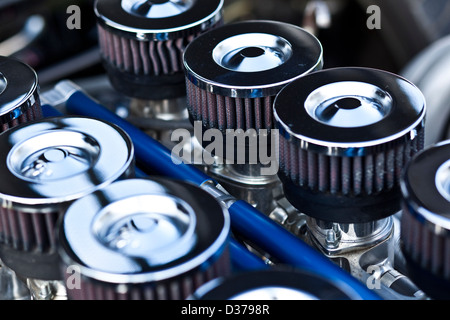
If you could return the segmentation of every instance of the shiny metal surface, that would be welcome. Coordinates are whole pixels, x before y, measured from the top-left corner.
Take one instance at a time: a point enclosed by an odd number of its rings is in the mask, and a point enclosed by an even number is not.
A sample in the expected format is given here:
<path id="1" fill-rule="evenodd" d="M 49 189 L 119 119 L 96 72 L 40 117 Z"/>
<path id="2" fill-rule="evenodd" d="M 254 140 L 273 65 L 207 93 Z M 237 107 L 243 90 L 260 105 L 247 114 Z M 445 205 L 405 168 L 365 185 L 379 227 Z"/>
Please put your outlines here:
<path id="1" fill-rule="evenodd" d="M 310 93 L 305 102 L 305 107 L 310 117 L 318 121 L 331 126 L 351 128 L 371 125 L 381 121 L 384 117 L 388 115 L 392 107 L 392 99 L 387 92 L 374 85 L 362 82 L 343 81 L 325 85 L 317 89 Z"/>
<path id="2" fill-rule="evenodd" d="M 398 290 L 409 281 L 406 277 L 393 285 L 382 279 L 384 273 L 398 274 L 394 266 L 394 252 L 399 250 L 394 241 L 395 230 L 392 216 L 400 210 L 401 195 L 399 188 L 401 173 L 411 156 L 421 150 L 426 107 L 424 98 L 419 89 L 410 82 L 394 74 L 375 69 L 350 67 L 325 69 L 308 75 L 294 81 L 281 90 L 275 101 L 274 112 L 282 140 L 280 149 L 282 166 L 280 177 L 286 197 L 298 210 L 307 216 L 305 228 L 300 236 L 336 263 L 367 284 L 371 277 L 366 275 L 373 269 L 382 270 L 377 281 L 379 288 L 387 285 L 394 295 L 406 298 L 420 291 L 412 285 L 406 290 Z"/>
<path id="3" fill-rule="evenodd" d="M 260 175 L 261 166 L 257 164 L 246 164 L 242 165 L 234 164 L 225 164 L 223 165 L 215 165 L 211 166 L 207 169 L 209 174 L 215 179 L 219 181 L 222 186 L 231 194 L 239 199 L 243 199 L 262 212 L 269 214 L 277 208 L 276 200 L 282 196 L 282 191 L 280 181 L 276 175 Z"/>
<path id="4" fill-rule="evenodd" d="M 297 26 L 276 21 L 243 21 L 225 25 L 199 37 L 185 49 L 184 63 L 188 80 L 198 87 L 211 93 L 234 98 L 255 98 L 276 95 L 282 87 L 293 80 L 311 72 L 322 68 L 323 62 L 323 49 L 318 39 L 307 31 Z"/>
<path id="5" fill-rule="evenodd" d="M 213 58 L 215 62 L 223 67 L 232 71 L 243 72 L 253 72 L 269 70 L 278 67 L 287 61 L 292 55 L 292 48 L 289 42 L 285 39 L 275 35 L 260 33 L 248 33 L 230 37 L 217 44 L 213 51 Z"/>
<path id="6" fill-rule="evenodd" d="M 186 97 L 182 97 L 177 99 L 153 100 L 131 99 L 128 106 L 130 113 L 131 113 L 129 117 L 131 122 L 133 120 L 133 116 L 137 118 L 144 118 L 143 122 L 147 119 L 155 119 L 163 121 L 166 121 L 166 125 L 169 126 L 171 121 L 188 120 L 188 113 L 186 109 Z"/>
<path id="7" fill-rule="evenodd" d="M 59 252 L 66 266 L 76 266 L 80 268 L 81 273 L 91 278 L 110 283 L 139 283 L 163 280 L 178 276 L 198 268 L 202 268 L 214 262 L 226 250 L 230 229 L 229 213 L 215 199 L 204 191 L 190 184 L 155 178 L 150 179 L 131 179 L 120 181 L 74 202 L 66 212 L 59 234 L 63 244 Z"/>
<path id="8" fill-rule="evenodd" d="M 391 217 L 383 219 L 365 223 L 344 224 L 321 221 L 313 218 L 306 218 L 309 234 L 318 247 L 329 255 L 338 254 L 373 247 L 389 238 L 392 234 L 393 230 L 393 222 Z"/>
<path id="9" fill-rule="evenodd" d="M 46 27 L 46 22 L 44 18 L 41 14 L 36 14 L 29 17 L 21 30 L 7 39 L 0 42 L 0 55 L 5 56 L 11 56 L 25 49 L 35 41 L 44 34 Z"/>
<path id="10" fill-rule="evenodd" d="M 193 40 L 186 49 L 184 59 L 186 73 L 188 110 L 195 125 L 201 123 L 205 130 L 211 128 L 221 130 L 225 138 L 223 151 L 215 149 L 213 155 L 221 159 L 231 160 L 233 164 L 218 165 L 207 169 L 227 191 L 239 198 L 244 199 L 263 212 L 270 214 L 276 207 L 275 199 L 282 193 L 276 173 L 275 159 L 268 165 L 257 159 L 257 150 L 266 150 L 277 144 L 275 134 L 270 137 L 271 141 L 262 142 L 263 137 L 268 138 L 260 129 L 273 129 L 272 106 L 274 97 L 285 84 L 322 67 L 322 46 L 316 37 L 307 31 L 292 24 L 266 20 L 258 21 L 254 20 L 234 23 L 217 28 Z M 233 132 L 226 129 L 236 129 L 245 131 L 249 142 L 241 140 L 236 144 L 231 140 Z M 207 148 L 203 140 L 202 147 Z"/>
<path id="11" fill-rule="evenodd" d="M 404 197 L 404 203 L 401 224 L 402 248 L 411 277 L 428 295 L 435 299 L 450 299 L 450 253 L 449 248 L 450 240 L 450 201 L 448 197 L 448 180 L 450 149 L 450 141 L 443 142 L 430 146 L 414 157 L 405 170 L 405 174 L 402 180 L 402 190 Z"/>
<path id="12" fill-rule="evenodd" d="M 95 0 L 94 10 L 99 22 L 105 27 L 114 29 L 117 32 L 126 37 L 136 38 L 140 40 L 155 40 L 160 41 L 178 38 L 202 32 L 218 22 L 222 20 L 222 14 L 223 0 L 203 0 L 181 1 L 133 1 L 111 0 Z M 183 9 L 174 11 L 167 8 L 182 8 Z M 143 13 L 138 8 L 145 9 Z M 147 8 L 152 9 L 147 12 Z"/>
<path id="13" fill-rule="evenodd" d="M 14 271 L 4 265 L 3 266 L 0 260 L 0 300 L 30 300 L 30 291 L 22 279 L 18 277 Z"/>
<path id="14" fill-rule="evenodd" d="M 436 186 L 440 194 L 450 202 L 450 160 L 441 165 L 437 171 L 436 174 Z"/>
<path id="15" fill-rule="evenodd" d="M 107 206 L 98 212 L 92 223 L 92 231 L 97 239 L 105 246 L 126 256 L 143 257 L 150 265 L 160 265 L 174 261 L 190 252 L 195 245 L 197 240 L 194 232 L 197 224 L 195 213 L 191 207 L 181 200 L 170 196 L 152 195 L 137 195 L 132 197 L 118 201 Z M 83 225 L 74 221 L 74 225 Z M 123 270 L 112 270 L 116 272 L 123 272 Z M 68 241 L 74 241 L 70 237 Z M 110 266 L 114 268 L 115 264 Z"/>
<path id="16" fill-rule="evenodd" d="M 49 133 L 39 135 L 30 138 L 17 145 L 10 151 L 8 159 L 8 166 L 16 177 L 31 182 L 40 181 L 42 182 L 66 179 L 86 171 L 91 167 L 93 163 L 97 162 L 101 151 L 99 145 L 95 142 L 89 141 L 89 136 L 78 132 L 54 131 Z"/>
<path id="17" fill-rule="evenodd" d="M 247 300 L 251 301 L 262 300 L 331 300 L 335 299 L 340 300 L 359 300 L 360 298 L 352 289 L 341 283 L 329 280 L 303 270 L 299 270 L 274 266 L 273 268 L 264 270 L 256 270 L 238 273 L 231 276 L 218 278 L 203 285 L 191 296 L 191 300 Z"/>
<path id="18" fill-rule="evenodd" d="M 450 235 L 450 199 L 448 198 L 449 168 L 450 141 L 443 141 L 425 149 L 410 162 L 405 170 L 405 174 L 401 182 L 401 186 L 404 200 L 407 205 L 407 215 L 422 225 L 435 235 L 447 237 Z"/>
<path id="19" fill-rule="evenodd" d="M 4 183 L 0 183 L 0 197 L 3 204 L 11 203 L 28 211 L 39 210 L 36 206 L 45 205 L 47 209 L 73 200 L 96 190 L 110 183 L 123 176 L 127 176 L 134 164 L 134 147 L 126 133 L 116 126 L 97 119 L 84 117 L 64 116 L 36 121 L 31 124 L 13 128 L 0 137 L 0 146 L 4 151 L 0 157 L 0 174 L 5 178 Z"/>
<path id="20" fill-rule="evenodd" d="M 269 179 L 259 179 L 257 172 L 244 166 L 217 166 L 207 172 L 220 184 L 202 175 L 196 175 L 180 166 L 168 171 L 163 164 L 172 162 L 145 138 L 136 150 L 144 169 L 136 168 L 139 176 L 155 172 L 194 181 L 230 209 L 234 235 L 247 239 L 246 248 L 261 255 L 261 262 L 271 267 L 284 263 L 318 271 L 325 279 L 341 281 L 371 299 L 379 294 L 384 299 L 423 300 L 423 294 L 408 278 L 404 263 L 410 263 L 413 255 L 428 272 L 444 270 L 448 276 L 450 268 L 442 265 L 447 260 L 442 253 L 448 251 L 448 207 L 450 192 L 448 157 L 426 172 L 427 165 L 413 169 L 416 189 L 408 189 L 403 216 L 413 227 L 400 238 L 398 225 L 391 230 L 389 219 L 357 223 L 310 221 L 302 211 L 308 211 L 308 204 L 338 204 L 342 199 L 316 199 L 317 190 L 326 194 L 349 196 L 341 210 L 352 216 L 354 207 L 387 187 L 395 186 L 413 150 L 419 149 L 425 131 L 425 142 L 445 138 L 445 128 L 449 126 L 448 89 L 448 42 L 436 41 L 433 55 L 420 55 L 404 77 L 425 90 L 427 107 L 416 112 L 417 120 L 426 112 L 426 129 L 423 119 L 417 122 L 396 112 L 398 105 L 412 102 L 408 98 L 397 100 L 390 90 L 398 85 L 381 79 L 376 82 L 347 79 L 356 94 L 330 77 L 318 86 L 320 91 L 304 99 L 294 95 L 286 107 L 293 110 L 288 127 L 294 127 L 297 116 L 316 140 L 300 141 L 296 149 L 285 145 L 297 138 L 292 134 L 282 135 L 284 167 L 294 182 L 312 189 L 305 197 L 305 205 L 293 207 Z M 182 70 L 181 53 L 186 42 L 218 21 L 220 15 L 213 7 L 215 1 L 185 0 L 76 0 L 45 1 L 42 6 L 26 0 L 2 0 L 0 16 L 5 18 L 0 38 L 2 48 L 42 69 L 36 69 L 43 78 L 42 85 L 50 85 L 48 79 L 63 80 L 73 77 L 102 104 L 128 120 L 156 140 L 166 143 L 172 130 L 186 127 L 185 102 L 169 100 L 161 88 L 175 78 L 156 77 L 166 71 L 165 76 Z M 449 7 L 445 0 L 395 1 L 388 5 L 379 1 L 359 0 L 355 1 L 223 0 L 226 22 L 244 19 L 272 19 L 289 22 L 309 30 L 323 42 L 325 50 L 325 66 L 368 65 L 396 73 L 424 44 L 422 25 L 428 39 L 438 40 L 449 27 Z M 268 46 L 248 45 L 254 39 L 244 37 L 242 42 L 232 37 L 230 43 L 217 49 L 215 62 L 211 48 L 206 48 L 215 64 L 242 77 L 242 84 L 221 88 L 204 79 L 188 78 L 203 89 L 192 91 L 193 82 L 188 82 L 193 98 L 202 101 L 201 107 L 194 110 L 204 121 L 221 130 L 233 127 L 231 107 L 237 105 L 235 117 L 248 128 L 271 116 L 273 98 L 259 100 L 276 91 L 254 80 L 268 80 L 275 84 L 286 85 L 274 77 L 293 69 L 292 56 L 297 52 L 289 39 L 278 47 L 273 38 L 263 42 Z M 120 206 L 107 206 L 91 231 L 103 246 L 127 255 L 136 255 L 141 250 L 154 250 L 147 259 L 157 266 L 192 250 L 197 242 L 187 243 L 182 238 L 190 234 L 192 206 L 170 198 L 138 196 Z M 34 150 L 35 141 L 17 149 L 16 157 L 23 166 L 9 166 L 14 176 L 26 182 L 46 183 L 76 175 L 99 157 L 99 147 L 83 137 L 70 136 L 66 140 L 75 145 L 74 149 L 56 146 L 48 150 Z M 25 265 L 47 246 L 35 247 L 22 240 L 35 239 L 33 231 L 53 230 L 53 215 L 46 214 L 46 204 L 28 204 L 29 213 L 18 209 L 14 202 L 6 200 L 1 211 L 0 224 L 11 244 L 32 250 L 26 262 L 17 265 Z M 86 298 L 138 298 L 137 288 L 147 287 L 167 298 L 177 289 L 189 287 L 191 282 L 183 280 L 176 284 L 163 280 L 147 285 L 119 284 L 108 286 L 83 274 Z M 111 65 L 117 66 L 114 80 L 121 85 L 107 91 L 100 90 L 98 79 L 105 78 L 100 68 L 85 70 L 105 54 L 112 58 Z M 0 296 L 15 299 L 29 298 L 18 278 L 3 281 L 10 270 L 4 265 L 0 267 Z M 54 300 L 59 287 L 45 281 L 26 279 L 33 300 Z M 137 95 L 128 106 L 119 94 L 131 94 L 136 84 L 129 80 L 154 71 L 155 77 L 142 85 L 142 93 L 152 92 L 153 96 Z M 277 222 L 323 254 L 326 259 L 317 259 L 298 243 L 273 229 Z M 280 299 L 299 298 L 286 286 L 273 284 L 243 293 L 274 292 Z M 76 53 L 91 46 L 97 31 L 104 50 L 97 53 L 97 59 L 82 59 L 87 55 Z M 372 204 L 373 213 L 393 212 L 387 198 Z M 79 99 L 80 108 L 70 109 L 72 114 L 95 111 L 86 99 Z M 274 223 L 262 223 L 257 211 L 263 211 L 262 203 L 270 204 L 268 212 Z M 137 198 L 146 208 L 126 219 L 119 212 L 135 209 Z M 164 219 L 147 208 L 154 202 L 164 202 Z M 402 260 L 400 245 L 407 243 L 413 250 L 407 261 Z M 336 272 L 325 263 L 330 259 L 350 274 Z M 7 92 L 8 80 L 0 75 L 0 96 Z M 408 128 L 403 137 L 393 135 L 387 128 Z M 176 242 L 181 248 L 165 251 L 157 245 L 166 247 Z M 340 138 L 335 145 L 315 145 L 319 141 L 333 141 Z M 251 35 L 273 35 L 263 30 L 252 30 Z M 332 220 L 334 212 L 325 208 L 322 212 Z M 25 39 L 10 34 L 23 35 L 24 30 L 32 36 Z M 362 141 L 375 141 L 372 145 L 355 145 Z M 100 10 L 91 6 L 95 2 L 104 4 Z M 180 72 L 177 79 L 184 85 L 184 75 Z M 197 55 L 195 59 L 202 64 L 207 60 Z M 236 265 L 245 269 L 245 258 Z M 163 310 L 179 314 L 179 308 Z M 78 20 L 78 4 L 81 9 L 82 21 Z M 70 105 L 68 94 L 61 103 Z M 306 160 L 300 166 L 296 161 L 297 157 Z M 264 77 L 253 77 L 253 73 L 265 73 Z M 382 9 L 380 22 L 375 9 Z M 375 135 L 380 132 L 386 135 L 384 140 Z M 25 116 L 16 110 L 9 115 Z M 342 129 L 349 129 L 350 134 L 344 136 Z M 316 278 L 312 287 L 321 287 Z M 420 286 L 430 281 L 424 276 Z M 41 8 L 52 17 L 41 15 Z M 399 90 L 409 95 L 408 87 Z M 109 118 L 103 112 L 94 115 Z M 273 128 L 272 118 L 266 127 Z M 204 277 L 199 271 L 195 279 Z M 161 238 L 162 242 L 146 241 Z M 218 275 L 208 270 L 210 277 Z M 148 84 L 159 88 L 150 90 Z M 52 212 L 55 203 L 48 205 Z M 211 97 L 216 93 L 227 95 Z"/>
<path id="21" fill-rule="evenodd" d="M 150 19 L 164 18 L 173 16 L 178 15 L 190 9 L 192 5 L 195 0 L 167 0 L 163 1 L 139 0 L 122 0 L 121 5 L 124 10 L 131 14 L 135 15 L 139 17 L 152 18 Z"/>
<path id="22" fill-rule="evenodd" d="M 340 155 L 345 156 L 362 156 L 377 150 L 377 146 L 401 139 L 406 141 L 413 140 L 423 128 L 426 111 L 426 103 L 422 93 L 414 84 L 399 76 L 378 69 L 348 67 L 350 68 L 335 68 L 322 70 L 301 78 L 286 86 L 277 97 L 274 106 L 274 116 L 280 129 L 280 133 L 288 139 L 298 139 L 301 148 L 315 151 L 332 156 Z M 341 107 L 332 107 L 337 103 L 342 103 Z M 340 92 L 347 84 L 348 88 Z M 297 97 L 293 102 L 292 96 Z M 364 99 L 360 98 L 364 93 Z"/>
<path id="23" fill-rule="evenodd" d="M 0 124 L 6 123 L 14 119 L 18 118 L 37 102 L 39 101 L 39 86 L 36 72 L 29 66 L 22 62 L 13 58 L 0 56 Z"/>
<path id="24" fill-rule="evenodd" d="M 320 300 L 313 295 L 303 291 L 297 290 L 291 288 L 275 287 L 269 287 L 257 288 L 250 290 L 246 291 L 231 297 L 230 296 L 230 300 Z"/>
<path id="25" fill-rule="evenodd" d="M 7 84 L 7 82 L 5 78 L 2 73 L 1 75 L 0 73 L 0 93 L 1 95 L 6 88 Z"/>

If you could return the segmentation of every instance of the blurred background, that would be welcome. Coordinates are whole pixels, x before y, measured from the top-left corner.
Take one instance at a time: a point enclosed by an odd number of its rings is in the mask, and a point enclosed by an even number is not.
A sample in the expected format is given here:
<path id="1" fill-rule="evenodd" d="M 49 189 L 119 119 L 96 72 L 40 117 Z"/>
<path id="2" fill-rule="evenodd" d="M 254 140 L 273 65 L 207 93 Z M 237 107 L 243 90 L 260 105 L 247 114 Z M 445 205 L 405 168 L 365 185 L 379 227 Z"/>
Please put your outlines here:
<path id="1" fill-rule="evenodd" d="M 227 23 L 249 19 L 269 19 L 287 22 L 307 28 L 318 37 L 324 48 L 324 68 L 343 66 L 362 66 L 382 69 L 406 76 L 423 90 L 430 106 L 438 110 L 439 118 L 448 118 L 448 106 L 450 82 L 446 74 L 450 67 L 449 49 L 450 45 L 447 39 L 450 32 L 450 1 L 444 0 L 279 0 L 225 0 L 225 18 Z M 83 79 L 104 73 L 100 60 L 97 44 L 96 22 L 93 7 L 94 0 L 0 0 L 0 55 L 14 56 L 29 64 L 38 72 L 42 91 L 62 79 Z M 77 5 L 81 10 L 81 28 L 70 30 L 66 24 L 70 15 L 66 9 L 71 5 Z M 369 29 L 366 24 L 371 15 L 367 10 L 370 5 L 377 5 L 380 9 L 380 29 Z M 440 139 L 448 135 L 448 122 L 442 125 L 433 140 Z"/>

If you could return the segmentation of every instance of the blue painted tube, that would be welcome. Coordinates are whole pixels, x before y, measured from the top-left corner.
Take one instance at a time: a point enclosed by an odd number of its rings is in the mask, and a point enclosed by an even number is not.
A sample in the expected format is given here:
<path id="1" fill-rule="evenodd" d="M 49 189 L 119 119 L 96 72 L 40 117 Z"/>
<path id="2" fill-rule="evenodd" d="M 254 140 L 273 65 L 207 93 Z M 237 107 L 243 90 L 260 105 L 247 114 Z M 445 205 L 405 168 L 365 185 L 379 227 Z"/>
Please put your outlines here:
<path id="1" fill-rule="evenodd" d="M 43 104 L 41 107 L 43 115 L 44 118 L 60 116 L 64 115 L 58 110 L 52 106 L 47 104 Z"/>
<path id="2" fill-rule="evenodd" d="M 284 263 L 303 269 L 316 272 L 342 285 L 353 289 L 363 300 L 380 300 L 380 297 L 347 272 L 343 270 L 285 229 L 278 225 L 246 202 L 239 200 L 229 207 L 232 228 L 247 238 L 261 245 L 262 248 Z M 66 100 L 66 108 L 70 113 L 98 118 L 111 122 L 121 127 L 128 133 L 135 144 L 136 150 L 136 158 L 146 166 L 164 175 L 176 179 L 189 181 L 200 186 L 207 181 L 211 181 L 211 178 L 193 166 L 188 164 L 177 165 L 171 161 L 171 151 L 128 122 L 94 101 L 81 91 L 76 91 Z"/>
<path id="3" fill-rule="evenodd" d="M 235 240 L 231 239 L 230 244 L 230 254 L 233 266 L 237 271 L 242 271 L 259 270 L 264 269 L 269 267 L 262 259 L 258 257 L 254 254 L 249 251 Z"/>
<path id="4" fill-rule="evenodd" d="M 229 210 L 233 227 L 236 232 L 246 236 L 264 249 L 283 263 L 299 267 L 305 270 L 321 275 L 345 286 L 351 286 L 364 300 L 379 300 L 380 297 L 363 285 L 355 278 L 333 263 L 324 260 L 323 256 L 298 238 L 275 223 L 263 214 L 255 210 L 251 205 L 244 201 L 240 200 L 232 204 Z"/>
<path id="5" fill-rule="evenodd" d="M 135 176 L 138 178 L 144 178 L 148 176 L 144 171 L 137 167 L 135 167 Z"/>
<path id="6" fill-rule="evenodd" d="M 147 165 L 147 169 L 152 169 L 163 175 L 174 178 L 193 182 L 195 184 L 201 185 L 207 181 L 211 181 L 211 178 L 193 166 L 185 163 L 175 164 L 172 159 L 172 155 L 170 151 L 157 141 L 151 138 L 141 130 L 102 106 L 80 91 L 76 91 L 66 100 L 66 107 L 69 113 L 99 118 L 117 125 L 126 131 L 133 141 L 135 148 L 135 153 L 138 164 L 142 164 L 151 163 L 151 167 Z M 141 166 L 142 171 L 146 169 L 144 166 Z"/>

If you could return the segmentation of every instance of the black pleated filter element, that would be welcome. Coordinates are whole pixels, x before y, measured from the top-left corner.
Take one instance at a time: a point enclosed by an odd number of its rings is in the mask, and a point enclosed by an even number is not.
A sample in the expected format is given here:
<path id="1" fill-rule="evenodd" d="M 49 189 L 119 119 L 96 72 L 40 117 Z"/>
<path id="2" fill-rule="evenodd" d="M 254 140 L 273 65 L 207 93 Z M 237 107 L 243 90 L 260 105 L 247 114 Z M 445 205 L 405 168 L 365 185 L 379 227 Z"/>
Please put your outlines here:
<path id="1" fill-rule="evenodd" d="M 365 68 L 336 68 L 316 72 L 292 83 L 284 88 L 276 98 L 274 110 L 277 126 L 280 131 L 279 175 L 287 198 L 293 205 L 306 214 L 321 220 L 340 223 L 361 223 L 381 219 L 400 211 L 400 181 L 403 169 L 415 154 L 424 148 L 424 124 L 426 107 L 422 93 L 410 82 L 396 75 L 380 70 Z"/>
<path id="2" fill-rule="evenodd" d="M 83 117 L 64 116 L 38 120 L 10 129 L 2 134 L 0 140 L 0 148 L 2 152 L 0 167 L 1 174 L 4 179 L 0 186 L 0 257 L 3 263 L 22 277 L 43 280 L 60 280 L 59 258 L 57 252 L 58 242 L 55 233 L 58 221 L 64 214 L 69 204 L 79 197 L 103 187 L 116 180 L 132 177 L 134 173 L 134 148 L 130 139 L 120 128 L 99 120 Z"/>
<path id="3" fill-rule="evenodd" d="M 74 202 L 68 209 L 58 229 L 61 246 L 59 251 L 63 261 L 61 272 L 70 300 L 184 300 L 205 283 L 217 278 L 231 275 L 231 264 L 228 245 L 230 234 L 230 220 L 228 212 L 217 200 L 204 190 L 191 184 L 161 177 L 162 178 L 130 179 L 117 182 Z"/>
<path id="4" fill-rule="evenodd" d="M 149 100 L 158 100 L 182 97 L 186 94 L 184 79 L 183 55 L 186 47 L 197 36 L 223 24 L 222 9 L 224 0 L 195 0 L 178 2 L 168 1 L 140 1 L 98 0 L 95 6 L 95 10 L 98 20 L 98 32 L 100 48 L 106 71 L 113 86 L 120 92 L 130 97 Z"/>
<path id="5" fill-rule="evenodd" d="M 20 61 L 12 58 L 0 56 L 0 132 L 3 132 L 20 124 L 35 120 L 42 119 L 42 113 L 39 95 L 39 86 L 37 74 L 31 67 Z"/>
<path id="6" fill-rule="evenodd" d="M 403 207 L 401 219 L 401 240 L 402 250 L 406 259 L 409 273 L 411 278 L 426 294 L 435 299 L 450 299 L 450 141 L 443 141 L 428 147 L 413 158 L 406 168 L 401 184 L 403 199 Z"/>

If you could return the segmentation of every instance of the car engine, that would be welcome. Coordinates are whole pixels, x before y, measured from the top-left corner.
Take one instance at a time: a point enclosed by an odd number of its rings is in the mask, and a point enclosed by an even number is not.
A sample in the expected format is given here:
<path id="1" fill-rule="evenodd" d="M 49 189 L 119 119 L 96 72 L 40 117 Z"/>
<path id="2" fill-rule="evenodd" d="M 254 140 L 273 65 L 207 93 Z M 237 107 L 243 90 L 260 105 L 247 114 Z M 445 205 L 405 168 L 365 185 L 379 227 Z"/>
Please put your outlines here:
<path id="1" fill-rule="evenodd" d="M 450 299 L 450 77 L 450 4 L 444 0 L 300 0 L 33 0 L 7 0 L 0 3 L 0 121 L 0 300 L 183 300 L 187 301 L 232 300 L 443 300 Z M 240 310 L 240 305 L 228 305 L 219 311 L 229 314 L 268 314 L 270 304 L 255 304 Z M 202 309 L 182 309 L 181 314 L 198 314 Z"/>

